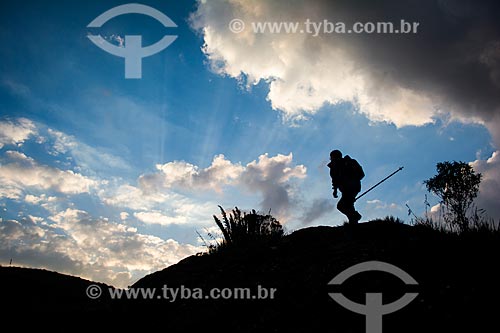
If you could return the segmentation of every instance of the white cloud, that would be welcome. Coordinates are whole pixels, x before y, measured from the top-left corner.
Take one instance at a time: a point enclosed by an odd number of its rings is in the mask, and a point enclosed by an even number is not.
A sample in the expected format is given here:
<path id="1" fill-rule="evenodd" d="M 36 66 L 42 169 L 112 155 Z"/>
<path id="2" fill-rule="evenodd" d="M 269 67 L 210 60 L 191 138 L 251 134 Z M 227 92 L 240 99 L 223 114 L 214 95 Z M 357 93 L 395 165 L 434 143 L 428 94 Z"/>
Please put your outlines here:
<path id="1" fill-rule="evenodd" d="M 240 183 L 246 188 L 251 191 L 256 191 L 261 193 L 262 199 L 260 206 L 261 210 L 265 211 L 272 210 L 273 214 L 283 222 L 291 215 L 290 206 L 294 196 L 294 189 L 290 181 L 295 178 L 300 179 L 306 177 L 307 170 L 304 165 L 293 166 L 293 156 L 291 152 L 289 155 L 285 155 L 279 154 L 273 157 L 269 157 L 268 154 L 260 155 L 258 161 L 253 161 L 247 164 L 245 171 L 240 178 Z"/>
<path id="2" fill-rule="evenodd" d="M 139 189 L 129 185 L 115 185 L 121 181 L 113 178 L 113 183 L 95 180 L 72 170 L 64 170 L 43 164 L 21 152 L 9 150 L 3 154 L 0 166 L 0 196 L 12 199 L 22 200 L 27 204 L 39 206 L 46 209 L 51 216 L 46 217 L 36 216 L 27 212 L 20 221 L 4 220 L 0 221 L 0 261 L 8 263 L 11 257 L 15 264 L 50 269 L 112 284 L 121 287 L 128 285 L 146 274 L 172 264 L 185 257 L 201 250 L 198 246 L 180 244 L 172 239 L 164 240 L 152 235 L 138 233 L 137 228 L 124 224 L 111 222 L 107 217 L 95 218 L 85 211 L 76 208 L 78 203 L 68 201 L 67 194 L 91 193 L 95 191 L 104 203 L 135 209 L 151 209 L 157 205 L 165 204 L 165 200 L 174 198 L 175 194 L 156 193 L 147 196 Z M 93 173 L 94 164 L 105 165 L 112 169 L 124 168 L 121 160 L 79 142 L 73 137 L 23 119 L 18 119 L 12 122 L 2 122 L 2 144 L 15 145 L 19 146 L 42 130 L 45 136 L 44 143 L 54 157 L 69 153 L 75 162 L 75 169 L 80 168 Z M 181 199 L 178 210 L 174 214 L 182 213 L 181 204 L 186 202 Z M 128 213 L 122 212 L 119 217 L 127 219 Z M 63 207 L 62 203 L 68 204 L 70 208 Z M 193 213 L 186 217 L 191 218 Z"/>
<path id="3" fill-rule="evenodd" d="M 42 223 L 44 220 L 44 218 L 42 217 L 30 215 L 28 213 L 28 217 L 35 223 Z"/>
<path id="4" fill-rule="evenodd" d="M 293 154 L 287 155 L 279 154 L 270 158 L 267 154 L 260 155 L 258 160 L 253 161 L 244 166 L 239 163 L 233 163 L 225 159 L 223 155 L 215 156 L 210 166 L 202 170 L 197 166 L 181 161 L 171 162 L 157 166 L 158 173 L 142 175 L 139 179 L 140 186 L 146 194 L 150 195 L 164 191 L 177 189 L 190 190 L 212 190 L 221 193 L 223 186 L 232 186 L 246 191 L 257 192 L 262 196 L 261 207 L 265 212 L 270 209 L 279 216 L 285 217 L 293 194 L 293 188 L 290 183 L 295 178 L 300 179 L 306 176 L 306 167 L 302 165 L 293 166 Z"/>
<path id="5" fill-rule="evenodd" d="M 53 202 L 57 201 L 57 197 L 53 196 L 47 196 L 46 194 L 42 194 L 39 196 L 34 195 L 30 194 L 26 194 L 24 198 L 24 201 L 30 204 L 36 205 L 41 204 Z"/>
<path id="6" fill-rule="evenodd" d="M 73 194 L 89 192 L 91 188 L 97 186 L 97 182 L 71 170 L 63 170 L 39 164 L 33 159 L 20 152 L 14 151 L 7 151 L 5 154 L 7 163 L 0 165 L 0 187 L 5 190 L 10 191 L 17 190 L 16 198 L 19 198 L 21 192 L 26 189 L 30 188 L 42 190 L 51 190 L 66 194 Z"/>
<path id="7" fill-rule="evenodd" d="M 500 207 L 499 203 L 500 193 L 500 152 L 496 150 L 488 160 L 477 160 L 471 163 L 475 171 L 482 174 L 482 180 L 480 185 L 479 194 L 476 200 L 476 204 L 478 208 L 485 209 L 487 215 L 497 220 L 500 220 Z"/>
<path id="8" fill-rule="evenodd" d="M 440 212 L 441 208 L 441 204 L 440 203 L 433 205 L 430 209 L 430 213 L 432 214 L 436 214 Z"/>
<path id="9" fill-rule="evenodd" d="M 242 176 L 245 182 L 250 184 L 255 182 L 264 181 L 269 181 L 279 183 L 284 183 L 288 181 L 292 178 L 305 178 L 307 170 L 304 165 L 299 165 L 292 168 L 293 158 L 292 153 L 286 155 L 278 154 L 273 157 L 269 157 L 267 153 L 266 154 L 260 155 L 258 161 L 253 161 L 247 164 L 245 172 Z"/>
<path id="10" fill-rule="evenodd" d="M 147 224 L 157 224 L 167 226 L 165 225 L 180 224 L 184 224 L 188 222 L 187 217 L 177 214 L 174 216 L 168 216 L 158 211 L 150 211 L 146 212 L 138 212 L 133 215 L 139 220 Z"/>
<path id="11" fill-rule="evenodd" d="M 119 35 L 111 34 L 113 35 L 109 36 L 110 37 L 104 36 L 104 39 L 111 41 L 117 44 L 117 46 L 121 47 L 125 47 L 124 46 L 125 39 Z"/>
<path id="12" fill-rule="evenodd" d="M 11 184 L 3 183 L 0 175 L 0 198 L 15 199 L 19 199 L 22 195 L 23 190 L 15 185 L 17 184 Z"/>
<path id="13" fill-rule="evenodd" d="M 50 213 L 54 213 L 60 210 L 62 205 L 66 200 L 68 198 L 63 198 L 55 196 L 49 196 L 45 194 L 42 194 L 38 196 L 31 194 L 26 194 L 24 197 L 24 202 L 32 205 L 39 206 L 43 208 Z M 13 199 L 15 198 L 10 198 Z"/>
<path id="14" fill-rule="evenodd" d="M 198 201 L 194 198 L 187 197 L 177 193 L 168 188 L 159 188 L 155 192 L 151 191 L 146 192 L 139 188 L 128 184 L 123 184 L 114 189 L 110 187 L 103 188 L 99 191 L 98 195 L 102 202 L 110 206 L 121 208 L 125 208 L 133 211 L 133 216 L 145 224 L 155 224 L 162 225 L 181 224 L 202 225 L 207 223 L 207 217 L 211 217 L 218 204 L 209 200 Z M 120 219 L 125 220 L 129 218 L 129 213 L 125 212 L 120 212 Z"/>
<path id="15" fill-rule="evenodd" d="M 229 161 L 222 154 L 214 157 L 212 163 L 209 167 L 200 170 L 199 167 L 183 161 L 176 161 L 156 166 L 160 173 L 144 175 L 139 178 L 139 182 L 142 189 L 147 193 L 159 188 L 171 188 L 202 189 L 211 189 L 220 193 L 222 186 L 234 183 L 236 179 L 240 176 L 244 169 L 240 164 L 234 164 Z"/>
<path id="16" fill-rule="evenodd" d="M 109 186 L 105 189 L 101 189 L 99 192 L 99 196 L 104 203 L 112 206 L 132 209 L 133 210 L 145 210 L 152 209 L 157 206 L 165 203 L 169 201 L 174 201 L 180 197 L 174 193 L 168 193 L 152 192 L 146 193 L 139 188 L 128 184 L 118 185 L 117 189 Z"/>
<path id="17" fill-rule="evenodd" d="M 0 148 L 2 148 L 6 145 L 12 145 L 21 146 L 30 136 L 38 134 L 37 133 L 36 127 L 32 121 L 25 118 L 19 118 L 13 121 L 10 120 L 0 121 Z"/>
<path id="18" fill-rule="evenodd" d="M 401 207 L 395 203 L 390 203 L 384 202 L 378 199 L 373 199 L 375 200 L 370 200 L 366 201 L 370 208 L 378 210 L 398 209 Z"/>
<path id="19" fill-rule="evenodd" d="M 269 82 L 269 91 L 268 98 L 273 108 L 282 111 L 287 119 L 302 119 L 309 114 L 313 114 L 325 104 L 336 104 L 343 101 L 352 102 L 373 121 L 390 121 L 399 126 L 410 125 L 420 125 L 434 121 L 432 117 L 437 113 L 435 103 L 430 98 L 436 96 L 399 85 L 386 75 L 385 80 L 379 80 L 378 73 L 357 60 L 346 38 L 333 38 L 311 37 L 306 34 L 266 33 L 252 33 L 251 22 L 266 22 L 281 21 L 304 22 L 306 18 L 322 21 L 324 13 L 321 9 L 321 3 L 312 8 L 308 2 L 296 2 L 292 7 L 285 1 L 247 0 L 200 1 L 197 11 L 191 18 L 192 25 L 203 33 L 204 43 L 203 50 L 210 62 L 212 69 L 217 73 L 247 81 L 248 85 L 256 84 L 261 80 Z M 228 28 L 228 24 L 232 18 L 238 18 L 246 22 L 247 28 L 242 33 L 234 34 Z"/>
<path id="20" fill-rule="evenodd" d="M 155 236 L 138 233 L 136 229 L 125 225 L 92 218 L 87 212 L 75 209 L 66 209 L 50 217 L 52 224 L 43 224 L 41 219 L 37 217 L 27 219 L 22 221 L 6 220 L 0 222 L 0 260 L 6 262 L 12 258 L 15 264 L 46 268 L 77 275 L 97 281 L 101 281 L 120 287 L 124 287 L 133 283 L 137 279 L 148 273 L 178 262 L 179 260 L 202 250 L 203 248 L 186 244 L 180 244 L 173 239 L 164 240 Z"/>

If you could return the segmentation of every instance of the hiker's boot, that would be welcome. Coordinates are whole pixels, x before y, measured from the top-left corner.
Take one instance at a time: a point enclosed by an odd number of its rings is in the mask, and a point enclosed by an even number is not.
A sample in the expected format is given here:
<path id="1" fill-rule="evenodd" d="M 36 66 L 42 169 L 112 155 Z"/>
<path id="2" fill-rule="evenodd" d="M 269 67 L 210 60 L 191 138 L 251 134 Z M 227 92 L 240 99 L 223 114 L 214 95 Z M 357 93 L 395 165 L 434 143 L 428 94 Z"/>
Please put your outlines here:
<path id="1" fill-rule="evenodd" d="M 358 212 L 356 211 L 349 219 L 349 223 L 350 225 L 354 225 L 357 224 L 362 217 L 362 215 Z"/>

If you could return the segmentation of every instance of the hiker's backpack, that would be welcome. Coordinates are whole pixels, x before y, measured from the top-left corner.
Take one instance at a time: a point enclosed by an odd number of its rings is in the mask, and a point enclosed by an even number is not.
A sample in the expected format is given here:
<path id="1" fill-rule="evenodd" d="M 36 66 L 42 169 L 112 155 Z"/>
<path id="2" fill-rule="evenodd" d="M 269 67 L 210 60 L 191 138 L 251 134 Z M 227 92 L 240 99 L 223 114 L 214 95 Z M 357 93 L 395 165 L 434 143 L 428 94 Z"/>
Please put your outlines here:
<path id="1" fill-rule="evenodd" d="M 350 158 L 351 157 L 347 155 L 343 158 L 344 162 L 344 171 L 345 175 L 351 179 L 360 180 L 364 178 L 365 174 L 360 164 L 354 159 Z"/>

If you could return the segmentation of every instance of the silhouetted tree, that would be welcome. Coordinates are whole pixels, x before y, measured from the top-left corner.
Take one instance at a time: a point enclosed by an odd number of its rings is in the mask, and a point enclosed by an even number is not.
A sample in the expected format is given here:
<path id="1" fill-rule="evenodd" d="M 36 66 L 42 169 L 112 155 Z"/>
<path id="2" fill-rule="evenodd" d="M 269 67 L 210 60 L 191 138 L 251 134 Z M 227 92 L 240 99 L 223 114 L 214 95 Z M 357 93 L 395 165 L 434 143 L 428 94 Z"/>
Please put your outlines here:
<path id="1" fill-rule="evenodd" d="M 462 231 L 467 230 L 469 226 L 469 220 L 467 216 L 467 212 L 476 197 L 478 193 L 482 175 L 479 173 L 476 174 L 473 168 L 468 163 L 455 161 L 451 162 L 438 162 L 436 167 L 437 171 L 437 175 L 429 179 L 424 181 L 428 191 L 434 193 L 441 199 L 441 203 L 445 209 L 444 217 L 446 222 L 453 226 L 456 225 Z"/>

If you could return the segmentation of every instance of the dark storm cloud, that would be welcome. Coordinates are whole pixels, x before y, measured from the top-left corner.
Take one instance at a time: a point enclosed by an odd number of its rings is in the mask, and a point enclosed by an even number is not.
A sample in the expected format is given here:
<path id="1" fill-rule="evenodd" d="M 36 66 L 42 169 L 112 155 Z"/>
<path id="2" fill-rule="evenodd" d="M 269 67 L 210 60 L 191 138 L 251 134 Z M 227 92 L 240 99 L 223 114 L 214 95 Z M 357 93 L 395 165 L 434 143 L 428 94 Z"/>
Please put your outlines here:
<path id="1" fill-rule="evenodd" d="M 325 215 L 330 212 L 334 210 L 335 206 L 333 201 L 330 199 L 320 198 L 316 198 L 318 199 L 313 200 L 310 206 L 306 208 L 302 218 L 301 219 L 304 225 L 309 224 L 317 220 Z"/>
<path id="2" fill-rule="evenodd" d="M 388 21 L 397 24 L 403 19 L 408 22 L 419 22 L 417 34 L 374 34 L 322 35 L 323 42 L 339 42 L 344 44 L 357 61 L 358 65 L 369 71 L 377 87 L 384 87 L 388 89 L 394 84 L 435 97 L 441 106 L 446 106 L 446 111 L 457 112 L 462 115 L 478 117 L 485 122 L 491 121 L 500 104 L 500 1 L 419 1 L 415 0 L 355 1 L 322 1 L 315 4 L 322 11 L 315 14 L 332 21 L 341 21 L 351 24 L 355 22 L 383 22 Z"/>

